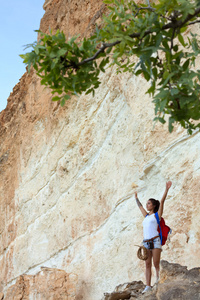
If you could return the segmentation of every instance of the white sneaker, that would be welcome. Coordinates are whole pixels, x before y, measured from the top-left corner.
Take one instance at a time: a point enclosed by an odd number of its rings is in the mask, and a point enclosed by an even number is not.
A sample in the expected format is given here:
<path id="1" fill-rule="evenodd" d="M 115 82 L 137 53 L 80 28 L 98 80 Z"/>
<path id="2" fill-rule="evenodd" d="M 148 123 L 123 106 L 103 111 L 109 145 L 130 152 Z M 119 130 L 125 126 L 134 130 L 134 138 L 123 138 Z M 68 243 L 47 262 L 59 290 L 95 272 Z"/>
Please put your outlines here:
<path id="1" fill-rule="evenodd" d="M 158 284 L 159 282 L 159 277 L 157 277 L 156 280 L 155 284 Z"/>
<path id="2" fill-rule="evenodd" d="M 147 292 L 152 290 L 153 289 L 149 286 L 146 286 L 144 290 L 143 289 L 142 294 L 146 293 Z"/>

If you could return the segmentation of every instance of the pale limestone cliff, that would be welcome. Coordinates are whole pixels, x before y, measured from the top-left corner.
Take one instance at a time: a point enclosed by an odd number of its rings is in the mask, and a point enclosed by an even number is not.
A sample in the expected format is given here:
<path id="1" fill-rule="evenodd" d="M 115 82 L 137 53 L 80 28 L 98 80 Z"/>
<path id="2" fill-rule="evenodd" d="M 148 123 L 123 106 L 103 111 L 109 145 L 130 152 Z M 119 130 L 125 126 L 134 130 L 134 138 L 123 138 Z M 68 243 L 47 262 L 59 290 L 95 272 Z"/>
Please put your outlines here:
<path id="1" fill-rule="evenodd" d="M 144 205 L 149 197 L 161 198 L 165 186 L 165 181 L 170 179 L 174 183 L 166 202 L 164 216 L 173 231 L 170 244 L 166 245 L 162 254 L 162 258 L 191 267 L 199 266 L 200 256 L 200 213 L 198 208 L 200 171 L 200 136 L 198 132 L 189 137 L 178 125 L 172 134 L 168 133 L 167 126 L 153 125 L 154 110 L 150 99 L 145 93 L 146 84 L 143 78 L 136 78 L 130 74 L 116 75 L 115 68 L 111 68 L 101 75 L 102 84 L 96 93 L 95 97 L 82 95 L 71 99 L 63 109 L 51 101 L 51 92 L 40 85 L 40 81 L 33 72 L 24 75 L 9 98 L 7 107 L 0 115 L 0 217 L 0 291 L 6 295 L 7 290 L 24 274 L 34 276 L 40 272 L 40 267 L 64 270 L 68 275 L 73 274 L 77 275 L 76 290 L 76 299 L 93 300 L 100 300 L 105 292 L 113 291 L 116 285 L 128 281 L 144 279 L 144 264 L 137 259 L 136 253 L 137 249 L 134 245 L 142 241 L 142 219 L 134 200 L 134 191 L 138 191 L 139 198 Z M 105 7 L 101 1 L 49 0 L 43 5 L 46 11 L 41 23 L 41 30 L 48 31 L 49 26 L 54 29 L 60 28 L 69 36 L 79 33 L 86 36 L 93 30 L 94 22 L 99 22 Z"/>

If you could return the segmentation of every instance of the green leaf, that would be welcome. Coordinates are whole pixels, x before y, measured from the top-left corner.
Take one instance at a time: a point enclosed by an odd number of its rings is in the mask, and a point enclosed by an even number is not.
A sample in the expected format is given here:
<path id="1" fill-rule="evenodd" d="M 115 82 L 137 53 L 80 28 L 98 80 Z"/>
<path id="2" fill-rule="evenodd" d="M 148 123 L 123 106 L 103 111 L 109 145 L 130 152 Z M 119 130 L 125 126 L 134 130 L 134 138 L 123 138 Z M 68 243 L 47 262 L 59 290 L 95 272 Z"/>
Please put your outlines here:
<path id="1" fill-rule="evenodd" d="M 169 45 L 167 40 L 163 39 L 162 42 L 163 45 L 165 49 L 169 51 L 170 49 Z M 162 49 L 164 50 L 163 47 Z"/>
<path id="2" fill-rule="evenodd" d="M 89 88 L 85 94 L 87 95 L 91 93 L 92 91 L 93 93 L 93 88 L 90 89 Z"/>
<path id="3" fill-rule="evenodd" d="M 59 57 L 65 55 L 67 51 L 66 49 L 60 49 L 59 51 L 58 49 L 57 56 Z"/>
<path id="4" fill-rule="evenodd" d="M 65 104 L 65 98 L 62 98 L 61 102 L 60 103 L 61 106 L 63 107 Z"/>
<path id="5" fill-rule="evenodd" d="M 111 0 L 104 0 L 103 2 L 106 4 L 110 4 L 114 2 Z"/>
<path id="6" fill-rule="evenodd" d="M 179 49 L 178 45 L 174 45 L 173 49 L 176 53 Z"/>
<path id="7" fill-rule="evenodd" d="M 36 54 L 38 55 L 39 53 L 39 49 L 37 45 L 34 49 Z"/>
<path id="8" fill-rule="evenodd" d="M 126 45 L 124 41 L 123 40 L 120 44 L 120 53 L 121 55 L 125 52 L 124 51 Z"/>
<path id="9" fill-rule="evenodd" d="M 188 69 L 190 62 L 189 58 L 188 61 L 187 59 L 183 65 L 183 70 L 186 71 Z"/>
<path id="10" fill-rule="evenodd" d="M 183 36 L 180 34 L 178 34 L 178 39 L 179 41 L 182 45 L 183 46 L 185 47 L 187 45 L 184 40 Z"/>
<path id="11" fill-rule="evenodd" d="M 156 80 L 157 80 L 158 72 L 157 73 L 157 68 L 153 68 L 152 71 L 153 75 L 155 79 Z"/>
<path id="12" fill-rule="evenodd" d="M 174 127 L 173 124 L 175 121 L 176 120 L 172 117 L 169 118 L 168 128 L 170 133 L 172 132 Z"/>
<path id="13" fill-rule="evenodd" d="M 162 99 L 162 101 L 160 103 L 160 112 L 163 112 L 165 109 L 166 105 L 168 101 L 167 99 Z"/>
<path id="14" fill-rule="evenodd" d="M 164 88 L 169 81 L 177 72 L 176 71 L 168 75 L 164 82 L 163 81 L 162 85 Z"/>
<path id="15" fill-rule="evenodd" d="M 52 98 L 52 101 L 59 101 L 60 99 L 60 97 L 56 96 Z"/>
<path id="16" fill-rule="evenodd" d="M 173 88 L 169 91 L 171 91 L 171 95 L 173 96 L 179 94 L 180 90 L 179 92 L 179 89 L 175 88 Z"/>
<path id="17" fill-rule="evenodd" d="M 163 117 L 156 117 L 152 120 L 154 121 L 158 121 L 162 123 L 163 124 L 167 123 L 166 122 Z"/>
<path id="18" fill-rule="evenodd" d="M 112 51 L 112 47 L 110 47 L 106 49 L 106 53 L 108 54 Z"/>
<path id="19" fill-rule="evenodd" d="M 147 91 L 146 93 L 152 94 L 153 95 L 155 91 L 155 81 L 153 81 L 151 86 Z"/>
<path id="20" fill-rule="evenodd" d="M 68 94 L 64 96 L 65 101 L 66 100 L 69 100 L 70 98 L 70 96 Z"/>

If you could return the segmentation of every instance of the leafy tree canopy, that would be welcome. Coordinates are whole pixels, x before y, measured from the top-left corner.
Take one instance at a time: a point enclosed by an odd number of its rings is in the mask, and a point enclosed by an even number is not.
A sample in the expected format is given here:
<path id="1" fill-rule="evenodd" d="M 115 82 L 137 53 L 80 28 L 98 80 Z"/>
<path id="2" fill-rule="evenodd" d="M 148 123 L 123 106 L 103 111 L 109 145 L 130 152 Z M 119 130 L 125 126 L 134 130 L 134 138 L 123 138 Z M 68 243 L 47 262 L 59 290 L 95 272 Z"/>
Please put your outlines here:
<path id="1" fill-rule="evenodd" d="M 148 1 L 144 4 L 139 4 L 131 0 L 104 0 L 110 13 L 103 17 L 103 27 L 96 26 L 96 31 L 91 37 L 80 40 L 77 36 L 67 40 L 63 32 L 58 31 L 54 34 L 46 34 L 39 31 L 40 41 L 30 45 L 34 50 L 21 56 L 30 71 L 31 65 L 37 71 L 37 75 L 41 77 L 41 84 L 48 86 L 54 95 L 52 101 L 60 101 L 62 107 L 71 95 L 95 93 L 100 84 L 99 73 L 105 71 L 105 66 L 117 65 L 117 72 L 130 72 L 137 76 L 142 74 L 145 79 L 150 82 L 150 88 L 146 91 L 152 97 L 155 108 L 155 121 L 166 122 L 165 117 L 169 114 L 169 131 L 172 132 L 174 123 L 180 123 L 191 135 L 193 130 L 200 127 L 200 70 L 195 69 L 195 62 L 200 52 L 198 35 L 192 33 L 188 36 L 184 35 L 187 29 L 200 21 L 200 0 L 168 0 Z"/>

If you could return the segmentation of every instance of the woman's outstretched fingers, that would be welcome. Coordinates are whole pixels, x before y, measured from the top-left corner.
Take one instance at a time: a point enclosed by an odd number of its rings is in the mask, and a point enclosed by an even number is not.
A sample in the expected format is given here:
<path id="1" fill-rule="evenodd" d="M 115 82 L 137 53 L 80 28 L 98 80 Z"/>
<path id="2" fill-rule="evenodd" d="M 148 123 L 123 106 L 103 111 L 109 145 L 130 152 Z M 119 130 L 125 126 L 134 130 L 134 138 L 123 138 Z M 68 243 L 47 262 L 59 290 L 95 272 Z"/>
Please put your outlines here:
<path id="1" fill-rule="evenodd" d="M 172 183 L 173 182 L 169 181 L 167 182 L 166 183 L 166 189 L 169 190 L 172 185 Z"/>

